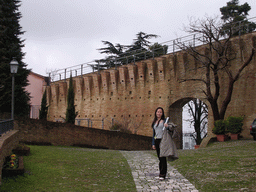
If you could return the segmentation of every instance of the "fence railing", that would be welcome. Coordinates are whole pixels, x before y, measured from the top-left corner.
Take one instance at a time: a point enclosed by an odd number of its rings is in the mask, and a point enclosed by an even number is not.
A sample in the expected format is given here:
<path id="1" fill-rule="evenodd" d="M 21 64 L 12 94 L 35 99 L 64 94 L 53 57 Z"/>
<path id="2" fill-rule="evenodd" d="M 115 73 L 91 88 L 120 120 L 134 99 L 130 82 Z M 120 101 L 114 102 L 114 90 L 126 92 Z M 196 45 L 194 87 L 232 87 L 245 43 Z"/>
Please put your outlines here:
<path id="1" fill-rule="evenodd" d="M 88 125 L 87 126 L 92 128 L 93 126 L 93 124 L 97 124 L 101 123 L 101 129 L 105 129 L 104 127 L 106 124 L 106 119 L 108 123 L 109 121 L 105 118 L 97 119 L 93 119 L 87 118 L 85 119 L 75 119 L 77 123 L 77 125 L 78 125 L 80 126 L 82 121 L 86 121 L 88 122 L 84 125 Z M 113 125 L 114 120 L 112 117 L 111 125 Z"/>
<path id="2" fill-rule="evenodd" d="M 98 128 L 99 127 L 98 123 L 100 122 L 101 124 L 101 129 L 104 129 L 104 125 L 105 127 L 106 123 L 103 123 L 107 120 L 105 118 L 97 119 L 93 119 L 87 118 L 85 119 L 75 119 L 75 124 L 81 126 L 79 125 L 83 124 L 83 126 L 91 127 L 92 128 L 96 123 Z M 59 119 L 55 119 L 55 122 L 59 122 L 64 123 L 65 121 L 65 119 L 63 118 Z M 86 123 L 83 122 L 86 121 Z"/>
<path id="3" fill-rule="evenodd" d="M 183 142 L 183 149 L 194 149 L 194 147 L 196 144 L 195 140 L 193 136 L 193 133 L 183 133 L 183 140 L 182 138 Z"/>
<path id="4" fill-rule="evenodd" d="M 87 118 L 85 119 L 75 119 L 75 120 L 78 126 L 79 125 L 80 126 L 82 121 L 87 121 L 87 127 L 91 127 L 92 129 L 93 121 L 94 120 Z M 104 118 L 103 120 L 103 128 L 104 126 Z"/>
<path id="5" fill-rule="evenodd" d="M 88 62 L 81 64 L 62 69 L 55 70 L 48 73 L 50 78 L 52 82 L 61 80 L 65 80 L 71 76 L 74 77 L 79 76 L 101 70 L 99 62 L 95 61 Z M 205 44 L 204 35 L 196 33 L 186 36 L 185 36 L 161 43 L 160 45 L 168 47 L 166 54 L 174 53 L 182 50 L 181 45 L 188 45 L 196 47 Z M 146 59 L 153 58 L 158 56 L 159 49 L 164 49 L 164 47 L 154 49 L 145 51 L 135 50 L 139 53 L 129 55 L 127 52 L 128 56 L 120 57 L 114 59 L 110 61 L 111 65 L 109 65 L 109 68 L 115 66 L 115 69 L 119 65 L 131 63 L 135 63 L 139 59 Z M 237 24 L 229 30 L 238 34 L 241 35 L 241 31 L 246 32 L 250 32 L 249 27 L 248 21 L 253 23 L 256 22 L 256 17 L 254 17 L 249 19 L 245 22 L 237 22 Z M 225 38 L 225 36 L 222 37 Z"/>
<path id="6" fill-rule="evenodd" d="M 0 119 L 0 136 L 5 133 L 13 129 L 14 123 L 14 121 L 10 119 L 8 119 L 4 120 Z"/>

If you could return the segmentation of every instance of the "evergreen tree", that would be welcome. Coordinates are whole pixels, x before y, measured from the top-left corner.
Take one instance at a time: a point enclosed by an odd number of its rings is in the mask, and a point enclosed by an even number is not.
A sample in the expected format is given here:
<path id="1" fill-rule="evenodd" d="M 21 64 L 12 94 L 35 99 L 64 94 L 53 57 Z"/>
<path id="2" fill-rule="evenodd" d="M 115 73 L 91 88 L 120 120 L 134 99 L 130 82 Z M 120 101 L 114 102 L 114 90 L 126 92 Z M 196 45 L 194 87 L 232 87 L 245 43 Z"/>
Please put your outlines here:
<path id="1" fill-rule="evenodd" d="M 0 0 L 0 111 L 10 113 L 11 109 L 12 81 L 12 76 L 10 72 L 10 61 L 14 58 L 18 61 L 19 65 L 17 74 L 15 74 L 15 111 L 14 109 L 15 115 L 29 115 L 29 99 L 30 101 L 29 93 L 25 91 L 25 88 L 28 84 L 27 77 L 30 71 L 26 68 L 26 64 L 22 62 L 24 55 L 21 50 L 24 45 L 24 40 L 21 40 L 20 36 L 24 33 L 21 29 L 19 22 L 21 15 L 18 9 L 20 5 L 20 0 Z"/>
<path id="2" fill-rule="evenodd" d="M 251 32 L 256 29 L 256 24 L 252 22 L 249 22 L 247 18 L 248 14 L 248 13 L 251 9 L 251 8 L 248 3 L 244 3 L 243 5 L 239 5 L 239 0 L 232 0 L 226 3 L 228 4 L 220 9 L 222 15 L 221 19 L 225 22 L 223 26 L 223 34 L 227 34 L 231 33 L 233 35 L 231 36 L 241 35 L 246 33 Z"/>
<path id="3" fill-rule="evenodd" d="M 69 86 L 67 100 L 67 104 L 66 117 L 66 121 L 67 123 L 71 123 L 73 124 L 75 123 L 75 119 L 77 115 L 76 111 L 75 113 L 74 97 L 74 92 L 73 83 L 72 76 L 70 76 Z"/>
<path id="4" fill-rule="evenodd" d="M 107 45 L 107 47 L 101 48 L 97 50 L 99 50 L 101 54 L 105 54 L 110 55 L 104 59 L 96 60 L 94 61 L 98 63 L 98 65 L 97 66 L 93 66 L 94 69 L 99 70 L 105 69 L 108 68 L 115 67 L 117 64 L 118 66 L 124 64 L 124 61 L 120 60 L 115 60 L 118 58 L 123 54 L 124 46 L 120 44 L 115 45 L 108 41 L 102 41 L 104 45 Z"/>
<path id="5" fill-rule="evenodd" d="M 155 58 L 156 57 L 167 54 L 168 46 L 166 45 L 162 45 L 158 43 L 156 43 L 149 47 L 149 50 L 151 50 L 151 56 L 149 57 L 153 57 L 153 53 Z"/>
<path id="6" fill-rule="evenodd" d="M 39 112 L 39 119 L 47 119 L 48 107 L 47 106 L 46 91 L 45 89 L 42 99 L 41 104 L 41 108 Z"/>
<path id="7" fill-rule="evenodd" d="M 143 32 L 140 32 L 136 34 L 136 39 L 134 39 L 132 44 L 130 45 L 125 45 L 117 44 L 115 45 L 108 41 L 102 41 L 104 45 L 108 46 L 103 48 L 97 49 L 103 54 L 107 54 L 107 57 L 105 59 L 95 60 L 98 64 L 96 65 L 92 65 L 93 69 L 99 70 L 130 63 L 162 55 L 167 53 L 167 46 L 159 45 L 161 44 L 156 43 L 152 46 L 151 43 L 148 39 L 155 38 L 159 36 L 152 34 L 147 34 Z"/>

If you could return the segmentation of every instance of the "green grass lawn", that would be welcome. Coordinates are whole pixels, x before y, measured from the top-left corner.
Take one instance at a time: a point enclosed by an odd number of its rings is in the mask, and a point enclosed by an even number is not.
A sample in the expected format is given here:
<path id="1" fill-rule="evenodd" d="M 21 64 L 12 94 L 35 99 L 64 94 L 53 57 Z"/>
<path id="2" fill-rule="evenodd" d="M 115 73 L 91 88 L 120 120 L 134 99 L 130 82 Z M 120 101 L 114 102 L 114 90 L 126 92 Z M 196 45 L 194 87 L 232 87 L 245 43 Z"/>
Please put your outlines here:
<path id="1" fill-rule="evenodd" d="M 130 168 L 126 160 L 119 151 L 90 149 L 70 147 L 39 146 L 30 146 L 31 150 L 30 156 L 24 157 L 25 175 L 11 178 L 2 178 L 2 184 L 0 187 L 0 191 L 5 191 L 18 192 L 24 191 L 28 192 L 43 191 L 90 191 L 137 191 L 131 174 Z"/>
<path id="2" fill-rule="evenodd" d="M 195 150 L 179 150 L 179 160 L 172 162 L 171 165 L 175 167 L 178 171 L 192 183 L 193 183 L 200 192 L 213 192 L 226 191 L 230 192 L 237 191 L 256 191 L 256 142 L 252 140 L 242 140 L 238 141 L 218 142 L 211 144 L 206 148 L 199 149 Z"/>
<path id="3" fill-rule="evenodd" d="M 130 168 L 126 160 L 119 151 L 91 149 L 70 147 L 42 146 L 30 146 L 31 150 L 30 156 L 24 157 L 25 171 L 24 176 L 9 178 L 3 178 L 0 191 L 9 191 L 14 192 L 19 191 L 32 192 L 55 191 L 121 191 L 128 191 L 135 192 L 136 188 L 132 177 Z M 200 192 L 239 191 L 256 191 L 256 142 L 252 140 L 242 140 L 238 141 L 216 142 L 205 148 L 194 150 L 179 150 L 179 159 L 170 163 L 173 166 L 197 188 Z M 154 156 L 156 151 L 150 151 Z"/>

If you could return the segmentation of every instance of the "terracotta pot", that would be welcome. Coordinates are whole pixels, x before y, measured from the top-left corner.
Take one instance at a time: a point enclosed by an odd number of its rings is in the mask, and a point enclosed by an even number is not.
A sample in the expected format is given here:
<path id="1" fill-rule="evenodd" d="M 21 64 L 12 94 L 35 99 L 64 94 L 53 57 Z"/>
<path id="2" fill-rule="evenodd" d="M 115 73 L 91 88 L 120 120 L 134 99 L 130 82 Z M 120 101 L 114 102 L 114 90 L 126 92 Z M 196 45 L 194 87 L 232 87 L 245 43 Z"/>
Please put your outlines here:
<path id="1" fill-rule="evenodd" d="M 222 142 L 226 141 L 227 139 L 227 135 L 223 134 L 219 135 L 217 135 L 217 141 Z"/>
<path id="2" fill-rule="evenodd" d="M 230 138 L 231 136 L 231 140 L 238 140 L 239 136 L 239 134 L 231 133 Z"/>
<path id="3" fill-rule="evenodd" d="M 195 145 L 194 148 L 197 149 L 201 146 L 199 145 Z"/>

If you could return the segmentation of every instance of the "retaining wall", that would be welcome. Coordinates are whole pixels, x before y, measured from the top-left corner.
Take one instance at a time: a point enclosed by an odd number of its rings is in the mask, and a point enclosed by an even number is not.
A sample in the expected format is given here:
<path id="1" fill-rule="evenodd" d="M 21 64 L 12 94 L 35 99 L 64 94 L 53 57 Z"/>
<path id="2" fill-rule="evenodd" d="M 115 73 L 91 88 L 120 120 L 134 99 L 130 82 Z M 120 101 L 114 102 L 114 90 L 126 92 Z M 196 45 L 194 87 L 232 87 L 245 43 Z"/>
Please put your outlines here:
<path id="1" fill-rule="evenodd" d="M 20 141 L 29 144 L 53 145 L 70 146 L 80 146 L 96 148 L 100 148 L 120 150 L 149 150 L 151 147 L 151 137 L 129 134 L 121 132 L 115 131 L 110 131 L 98 129 L 83 127 L 71 124 L 64 123 L 52 122 L 42 120 L 30 119 L 22 119 L 17 122 L 18 124 L 16 129 L 20 130 Z"/>

